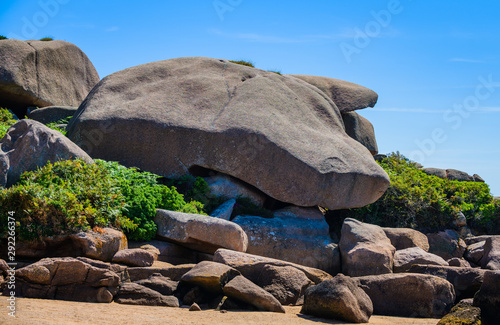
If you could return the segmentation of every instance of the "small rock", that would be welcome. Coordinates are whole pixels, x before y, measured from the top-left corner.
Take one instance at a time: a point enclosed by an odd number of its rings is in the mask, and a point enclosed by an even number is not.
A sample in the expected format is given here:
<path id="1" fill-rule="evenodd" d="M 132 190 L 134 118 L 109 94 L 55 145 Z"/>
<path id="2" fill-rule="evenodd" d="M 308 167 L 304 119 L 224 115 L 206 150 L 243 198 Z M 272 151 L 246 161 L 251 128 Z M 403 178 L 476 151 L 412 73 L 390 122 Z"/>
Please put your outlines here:
<path id="1" fill-rule="evenodd" d="M 437 325 L 448 325 L 452 324 L 469 325 L 477 325 L 481 324 L 480 313 L 480 308 L 472 306 L 472 299 L 464 299 L 452 308 L 451 311 L 440 320 Z"/>
<path id="2" fill-rule="evenodd" d="M 500 236 L 494 236 L 496 237 L 491 237 L 486 240 L 484 247 L 484 255 L 481 261 L 482 268 L 486 269 L 495 270 L 500 270 Z"/>
<path id="3" fill-rule="evenodd" d="M 179 307 L 179 302 L 177 298 L 173 296 L 167 296 L 163 295 L 156 291 L 136 283 L 128 283 L 126 282 L 121 285 L 117 295 L 115 298 L 115 302 L 122 304 L 154 306 Z"/>
<path id="4" fill-rule="evenodd" d="M 470 268 L 472 267 L 469 262 L 468 262 L 463 258 L 455 258 L 457 257 L 450 259 L 446 262 L 448 262 L 449 266 L 457 267 Z"/>
<path id="5" fill-rule="evenodd" d="M 236 178 L 229 175 L 223 174 L 219 174 L 217 175 L 204 178 L 209 187 L 211 195 L 214 197 L 223 197 L 229 199 L 236 199 L 240 197 L 248 198 L 254 204 L 262 208 L 267 197 L 264 193 Z"/>
<path id="6" fill-rule="evenodd" d="M 155 259 L 154 254 L 146 250 L 142 249 L 125 249 L 117 252 L 114 256 L 111 262 L 123 264 L 131 266 L 142 267 L 148 267 L 153 265 Z"/>
<path id="7" fill-rule="evenodd" d="M 285 311 L 283 307 L 275 297 L 249 280 L 240 275 L 232 279 L 224 286 L 223 291 L 225 295 L 252 305 L 262 310 L 274 312 L 285 313 Z"/>
<path id="8" fill-rule="evenodd" d="M 484 248 L 486 241 L 482 241 L 475 243 L 471 244 L 468 246 L 464 256 L 469 261 L 477 265 L 481 265 L 481 261 L 484 255 Z"/>
<path id="9" fill-rule="evenodd" d="M 445 260 L 438 256 L 434 254 L 429 253 L 425 251 L 419 247 L 413 247 L 402 250 L 398 250 L 394 255 L 394 272 L 399 273 L 406 272 L 410 269 L 412 265 L 420 264 L 425 265 L 437 265 L 448 266 L 449 264 Z"/>
<path id="10" fill-rule="evenodd" d="M 408 228 L 383 228 L 384 232 L 390 240 L 392 245 L 398 250 L 402 250 L 408 248 L 415 247 L 419 247 L 425 251 L 429 251 L 429 244 L 428 239 L 426 235 L 416 230 Z"/>
<path id="11" fill-rule="evenodd" d="M 459 234 L 453 230 L 449 229 L 436 233 L 431 233 L 427 234 L 428 239 L 430 247 L 429 252 L 437 255 L 441 257 L 446 260 L 450 259 L 454 257 L 462 258 L 464 254 L 466 249 L 466 245 L 464 241 L 460 238 Z"/>
<path id="12" fill-rule="evenodd" d="M 196 303 L 194 303 L 190 306 L 189 311 L 201 311 L 201 310 L 200 306 Z"/>
<path id="13" fill-rule="evenodd" d="M 258 285 L 271 294 L 283 305 L 295 305 L 303 295 L 305 291 L 312 283 L 302 271 L 290 266 L 282 266 L 284 267 L 269 265 L 265 265 L 256 284 Z"/>

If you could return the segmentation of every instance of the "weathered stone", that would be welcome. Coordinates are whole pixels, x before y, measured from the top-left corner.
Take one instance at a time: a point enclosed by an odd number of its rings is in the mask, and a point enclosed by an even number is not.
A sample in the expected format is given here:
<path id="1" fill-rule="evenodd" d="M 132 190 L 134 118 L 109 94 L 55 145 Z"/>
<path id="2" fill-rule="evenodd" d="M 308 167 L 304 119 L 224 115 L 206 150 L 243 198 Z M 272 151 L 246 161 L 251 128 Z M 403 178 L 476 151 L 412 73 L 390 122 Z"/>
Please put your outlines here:
<path id="1" fill-rule="evenodd" d="M 190 306 L 189 311 L 201 311 L 201 310 L 200 306 L 196 303 L 194 303 Z"/>
<path id="2" fill-rule="evenodd" d="M 341 232 L 341 239 L 339 245 L 342 261 L 342 271 L 345 275 L 354 276 L 373 275 L 393 272 L 393 257 L 396 250 L 387 237 L 381 227 L 375 225 L 367 224 L 347 217 L 344 221 Z"/>
<path id="3" fill-rule="evenodd" d="M 157 259 L 158 261 L 158 257 L 160 254 L 160 250 L 156 247 L 150 244 L 146 244 L 139 247 L 139 248 L 147 251 L 153 254 L 155 262 Z"/>
<path id="4" fill-rule="evenodd" d="M 305 75 L 292 75 L 292 76 L 300 79 L 316 87 L 325 93 L 337 106 L 341 112 L 347 112 L 370 107 L 374 107 L 378 99 L 377 93 L 365 87 L 346 81 L 325 77 Z"/>
<path id="5" fill-rule="evenodd" d="M 448 179 L 454 181 L 452 180 L 459 181 L 467 181 L 471 182 L 474 181 L 474 178 L 468 174 L 464 172 L 458 170 L 452 169 L 447 169 L 446 171 Z"/>
<path id="6" fill-rule="evenodd" d="M 265 265 L 256 283 L 258 285 L 271 294 L 283 305 L 295 305 L 304 294 L 305 291 L 312 283 L 302 271 L 290 266 L 282 266 L 284 267 L 269 265 Z"/>
<path id="7" fill-rule="evenodd" d="M 468 261 L 472 262 L 477 265 L 481 265 L 481 261 L 484 255 L 484 248 L 486 241 L 482 241 L 471 244 L 468 246 L 464 256 Z"/>
<path id="8" fill-rule="evenodd" d="M 485 182 L 483 178 L 476 174 L 475 174 L 471 177 L 473 177 L 474 182 L 480 182 L 484 183 Z"/>
<path id="9" fill-rule="evenodd" d="M 395 251 L 394 258 L 394 272 L 396 273 L 405 272 L 409 270 L 412 265 L 420 264 L 425 265 L 434 265 L 449 266 L 448 262 L 438 256 L 434 254 L 429 253 L 425 251 L 419 247 L 414 247 L 401 250 Z"/>
<path id="10" fill-rule="evenodd" d="M 5 136 L 1 139 L 0 158 L 0 186 L 9 187 L 18 181 L 22 173 L 26 171 L 33 171 L 46 165 L 48 161 L 55 162 L 63 160 L 80 158 L 91 164 L 94 161 L 81 149 L 58 131 L 55 131 L 36 121 L 30 120 L 21 120 L 9 128 Z"/>
<path id="11" fill-rule="evenodd" d="M 481 286 L 485 272 L 485 270 L 474 268 L 464 268 L 447 266 L 425 265 L 415 265 L 410 268 L 409 272 L 412 273 L 426 274 L 436 276 L 449 281 L 454 287 L 457 300 L 475 297 L 474 294 L 478 291 Z"/>
<path id="12" fill-rule="evenodd" d="M 35 120 L 41 123 L 45 124 L 54 123 L 58 121 L 69 117 L 74 115 L 79 107 L 63 106 L 47 106 L 49 107 L 44 107 L 36 109 L 30 112 L 27 117 L 30 119 Z"/>
<path id="13" fill-rule="evenodd" d="M 158 273 L 165 277 L 167 277 L 174 281 L 180 281 L 183 275 L 193 268 L 196 264 L 186 264 L 182 265 L 172 266 L 167 268 L 147 267 L 131 267 L 127 269 L 130 277 L 130 281 L 135 282 L 140 280 L 147 279 L 154 274 Z"/>
<path id="14" fill-rule="evenodd" d="M 481 308 L 481 323 L 487 325 L 497 325 L 500 318 L 500 271 L 487 271 L 485 274 L 483 283 L 480 289 L 477 293 L 474 298 L 474 306 L 477 306 Z"/>
<path id="15" fill-rule="evenodd" d="M 402 250 L 408 248 L 415 247 L 419 247 L 425 251 L 429 251 L 429 244 L 428 239 L 426 235 L 416 230 L 408 228 L 383 228 L 384 232 L 390 240 L 392 245 L 398 250 Z"/>
<path id="16" fill-rule="evenodd" d="M 46 42 L 33 40 L 25 41 L 11 39 L 0 42 L 0 107 L 11 107 L 20 118 L 26 115 L 26 108 L 32 106 L 44 107 L 54 105 L 62 105 L 79 106 L 91 90 L 99 81 L 98 73 L 86 55 L 76 46 L 70 43 L 58 40 Z"/>
<path id="17" fill-rule="evenodd" d="M 254 187 L 247 184 L 236 178 L 229 175 L 223 174 L 218 174 L 214 176 L 204 177 L 209 187 L 211 197 L 221 197 L 229 199 L 235 199 L 242 197 L 249 199 L 253 203 L 258 206 L 262 207 L 267 197 L 266 195 Z"/>
<path id="18" fill-rule="evenodd" d="M 463 240 L 465 241 L 467 246 L 469 246 L 476 243 L 485 241 L 489 238 L 493 237 L 493 238 L 497 237 L 500 238 L 500 235 L 483 235 L 481 236 L 477 236 L 467 237 Z"/>
<path id="19" fill-rule="evenodd" d="M 174 294 L 178 286 L 179 282 L 170 280 L 168 277 L 165 277 L 159 273 L 152 274 L 148 279 L 141 280 L 134 282 L 136 283 L 156 291 L 163 295 L 169 296 Z"/>
<path id="20" fill-rule="evenodd" d="M 182 276 L 181 281 L 200 286 L 209 291 L 215 293 L 222 293 L 222 288 L 233 278 L 240 274 L 240 272 L 233 268 L 227 265 L 215 262 L 204 261 L 199 263 L 188 272 Z"/>
<path id="21" fill-rule="evenodd" d="M 93 89 L 67 127 L 68 137 L 87 151 L 92 157 L 115 161 L 165 176 L 188 174 L 190 168 L 202 167 L 232 176 L 257 188 L 274 199 L 300 206 L 320 206 L 331 209 L 360 207 L 375 201 L 383 194 L 389 185 L 389 177 L 363 146 L 345 133 L 339 110 L 330 98 L 317 88 L 296 78 L 231 63 L 226 60 L 203 58 L 180 58 L 150 63 L 120 71 L 105 78 Z"/>
<path id="22" fill-rule="evenodd" d="M 437 325 L 448 325 L 452 324 L 471 325 L 481 325 L 480 308 L 472 306 L 472 299 L 464 299 L 452 308 L 451 311 L 440 320 Z"/>
<path id="23" fill-rule="evenodd" d="M 208 216 L 199 215 L 163 210 L 158 209 L 154 220 L 158 227 L 157 235 L 168 240 L 174 241 L 187 247 L 212 254 L 219 248 L 225 248 L 245 252 L 248 245 L 248 240 L 247 236 L 241 227 L 233 222 Z"/>
<path id="24" fill-rule="evenodd" d="M 341 274 L 339 274 L 333 278 L 311 287 L 306 290 L 304 300 L 304 304 L 302 308 L 301 313 L 332 319 L 336 319 L 353 323 L 367 323 L 374 310 L 372 302 L 366 293 L 360 288 L 354 280 Z"/>
<path id="25" fill-rule="evenodd" d="M 431 168 L 423 168 L 422 171 L 429 175 L 436 176 L 442 179 L 447 179 L 447 173 L 445 169 Z"/>
<path id="26" fill-rule="evenodd" d="M 115 298 L 115 302 L 122 304 L 137 305 L 156 306 L 175 307 L 179 307 L 179 302 L 177 298 L 173 296 L 167 296 L 163 295 L 156 291 L 136 283 L 123 283 L 120 288 Z"/>
<path id="27" fill-rule="evenodd" d="M 111 302 L 118 289 L 120 282 L 120 277 L 113 271 L 106 269 L 95 267 L 80 260 L 72 258 L 46 258 L 16 271 L 16 279 L 20 281 L 16 285 L 16 296 L 31 298 L 52 299 L 76 301 L 91 302 Z"/>
<path id="28" fill-rule="evenodd" d="M 420 317 L 431 318 L 441 317 L 449 311 L 453 306 L 455 299 L 455 293 L 452 284 L 442 278 L 430 275 L 422 274 L 411 274 L 399 273 L 397 274 L 387 274 L 371 276 L 367 276 L 356 278 L 358 282 L 371 299 L 373 303 L 373 313 L 379 315 L 407 317 Z"/>
<path id="29" fill-rule="evenodd" d="M 461 239 L 459 235 L 456 231 L 448 229 L 437 233 L 431 233 L 427 234 L 428 239 L 430 247 L 429 252 L 437 255 L 441 257 L 446 260 L 450 259 L 454 257 L 463 258 L 466 248 L 465 242 Z"/>
<path id="30" fill-rule="evenodd" d="M 485 269 L 496 270 L 500 270 L 500 237 L 496 236 L 497 237 L 491 237 L 486 240 L 484 247 L 484 255 L 481 261 L 481 266 Z"/>
<path id="31" fill-rule="evenodd" d="M 346 132 L 349 136 L 360 143 L 368 149 L 372 155 L 378 154 L 378 148 L 375 136 L 373 125 L 365 118 L 355 112 L 343 112 L 342 117 L 345 126 Z"/>
<path id="32" fill-rule="evenodd" d="M 153 253 L 158 253 L 157 260 L 160 261 L 170 263 L 175 265 L 184 264 L 196 264 L 199 259 L 199 252 L 192 250 L 181 245 L 169 242 L 158 240 L 154 240 L 147 242 L 138 242 L 130 243 L 129 248 L 143 248 L 144 245 L 149 245 L 154 247 L 155 251 Z"/>
<path id="33" fill-rule="evenodd" d="M 251 254 L 273 258 L 307 266 L 323 270 L 331 274 L 335 274 L 340 272 L 340 254 L 337 245 L 333 243 L 329 235 L 329 227 L 324 218 L 318 219 L 307 219 L 287 216 L 282 212 L 279 217 L 268 218 L 249 216 L 238 216 L 232 221 L 242 227 L 249 239 L 247 252 Z"/>
<path id="34" fill-rule="evenodd" d="M 128 248 L 128 242 L 126 237 L 122 231 L 110 228 L 103 228 L 98 231 L 91 231 L 83 232 L 69 236 L 73 241 L 77 247 L 81 247 L 82 252 L 81 255 L 86 257 L 103 261 L 111 261 L 113 257 L 117 252 Z"/>
<path id="35" fill-rule="evenodd" d="M 274 211 L 273 216 L 277 218 L 294 218 L 312 220 L 316 220 L 324 223 L 317 223 L 319 233 L 320 235 L 324 234 L 328 227 L 328 225 L 325 221 L 325 217 L 321 211 L 318 207 L 309 207 L 309 208 L 290 205 L 284 208 Z"/>
<path id="36" fill-rule="evenodd" d="M 286 312 L 283 307 L 275 297 L 243 276 L 239 275 L 230 280 L 223 288 L 223 291 L 226 296 L 243 301 L 256 307 L 261 310 L 284 313 Z"/>
<path id="37" fill-rule="evenodd" d="M 231 215 L 233 211 L 236 201 L 235 199 L 231 199 L 227 201 L 226 201 L 210 214 L 210 216 L 226 220 L 230 221 L 229 220 L 231 219 Z"/>
<path id="38" fill-rule="evenodd" d="M 463 258 L 456 258 L 456 257 L 447 261 L 448 265 L 450 266 L 457 267 L 461 267 L 468 268 L 472 267 L 470 263 L 468 261 Z"/>
<path id="39" fill-rule="evenodd" d="M 313 283 L 317 284 L 332 277 L 331 275 L 321 270 L 308 267 L 288 262 L 270 258 L 223 249 L 218 249 L 214 255 L 214 262 L 222 263 L 230 266 L 240 271 L 242 275 L 254 282 L 257 282 L 262 271 L 266 265 L 281 266 L 291 266 L 303 272 Z"/>
<path id="40" fill-rule="evenodd" d="M 137 248 L 135 249 L 126 249 L 118 251 L 113 257 L 112 262 L 117 263 L 138 267 L 147 267 L 152 265 L 154 261 L 154 254 L 144 249 Z"/>

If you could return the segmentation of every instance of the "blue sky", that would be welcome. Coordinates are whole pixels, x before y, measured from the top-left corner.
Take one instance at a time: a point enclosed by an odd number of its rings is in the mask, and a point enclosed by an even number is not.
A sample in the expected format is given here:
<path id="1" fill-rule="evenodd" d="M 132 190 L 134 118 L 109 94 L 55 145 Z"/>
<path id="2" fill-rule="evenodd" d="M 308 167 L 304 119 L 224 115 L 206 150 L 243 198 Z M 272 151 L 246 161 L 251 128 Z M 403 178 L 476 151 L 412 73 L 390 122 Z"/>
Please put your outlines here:
<path id="1" fill-rule="evenodd" d="M 12 38 L 37 39 L 47 36 L 75 43 L 88 55 L 102 78 L 114 72 L 133 66 L 154 61 L 187 56 L 203 56 L 219 58 L 251 60 L 258 68 L 279 70 L 283 73 L 319 75 L 351 81 L 375 90 L 380 96 L 376 107 L 357 111 L 373 123 L 381 153 L 398 151 L 428 167 L 457 169 L 482 176 L 490 186 L 493 194 L 500 197 L 500 18 L 500 1 L 423 1 L 412 0 L 308 1 L 216 0 L 184 1 L 106 1 L 66 0 L 16 1 L 2 0 L 0 11 L 0 33 Z"/>

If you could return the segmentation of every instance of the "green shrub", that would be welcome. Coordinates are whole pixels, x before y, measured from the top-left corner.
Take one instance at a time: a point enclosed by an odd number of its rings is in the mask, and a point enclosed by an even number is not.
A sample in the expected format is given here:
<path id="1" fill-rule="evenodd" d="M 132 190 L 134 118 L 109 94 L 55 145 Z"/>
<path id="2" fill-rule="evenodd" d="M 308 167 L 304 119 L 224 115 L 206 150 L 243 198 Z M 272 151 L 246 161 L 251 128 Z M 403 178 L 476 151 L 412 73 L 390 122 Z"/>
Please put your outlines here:
<path id="1" fill-rule="evenodd" d="M 376 202 L 363 208 L 351 209 L 341 214 L 345 216 L 387 227 L 407 227 L 425 230 L 448 228 L 459 212 L 463 213 L 469 222 L 478 226 L 485 225 L 498 219 L 500 215 L 500 204 L 494 201 L 487 184 L 479 182 L 467 182 L 451 181 L 428 175 L 416 167 L 414 163 L 398 153 L 393 153 L 379 163 L 389 175 L 391 181 L 391 185 L 382 197 Z"/>
<path id="2" fill-rule="evenodd" d="M 0 40 L 3 40 L 8 38 L 2 35 L 0 35 Z"/>
<path id="3" fill-rule="evenodd" d="M 270 72 L 277 73 L 275 74 L 282 75 L 280 70 L 267 70 Z"/>
<path id="4" fill-rule="evenodd" d="M 7 131 L 10 127 L 11 126 L 17 122 L 17 120 L 13 119 L 13 115 L 8 110 L 4 108 L 0 108 L 0 139 L 4 137 Z"/>
<path id="5" fill-rule="evenodd" d="M 203 204 L 199 202 L 191 200 L 188 204 L 184 199 L 183 195 L 178 193 L 175 187 L 169 187 L 158 183 L 159 176 L 148 172 L 140 172 L 133 168 L 127 168 L 115 162 L 108 162 L 100 160 L 95 160 L 99 165 L 104 166 L 112 178 L 116 180 L 127 205 L 126 209 L 123 213 L 139 226 L 134 230 L 126 232 L 127 237 L 132 240 L 149 240 L 155 237 L 157 227 L 153 220 L 156 214 L 156 208 L 164 209 L 188 213 L 203 214 Z"/>
<path id="6" fill-rule="evenodd" d="M 14 210 L 18 227 L 18 234 L 21 239 L 28 240 L 49 236 L 67 234 L 88 230 L 93 228 L 110 226 L 123 230 L 130 240 L 151 240 L 156 235 L 157 227 L 153 221 L 157 208 L 192 213 L 202 214 L 203 205 L 195 201 L 186 203 L 182 195 L 173 187 L 158 184 L 157 180 L 159 176 L 153 174 L 122 166 L 115 162 L 96 160 L 94 164 L 87 164 L 81 160 L 74 160 L 51 163 L 36 171 L 24 173 L 19 182 L 10 188 L 0 191 L 0 236 L 5 237 L 7 226 L 7 213 Z"/>
<path id="7" fill-rule="evenodd" d="M 242 65 L 254 68 L 256 67 L 254 65 L 253 62 L 244 60 L 239 60 L 235 61 L 233 60 L 228 61 L 233 63 Z"/>
<path id="8" fill-rule="evenodd" d="M 46 124 L 46 126 L 52 129 L 60 132 L 64 135 L 68 134 L 67 133 L 66 129 L 58 127 L 58 125 L 64 124 L 68 124 L 70 119 L 73 117 L 71 116 L 65 118 L 58 120 L 58 121 Z"/>
<path id="9" fill-rule="evenodd" d="M 18 234 L 21 239 L 29 240 L 42 237 L 86 231 L 95 227 L 101 227 L 110 226 L 123 229 L 135 229 L 134 224 L 122 214 L 122 209 L 126 206 L 125 197 L 120 193 L 117 182 L 101 164 L 87 164 L 82 160 L 60 161 L 54 164 L 50 163 L 38 170 L 24 173 L 17 184 L 0 192 L 0 233 L 5 236 L 7 224 L 6 219 L 8 211 L 15 211 L 15 216 L 18 223 Z"/>
<path id="10" fill-rule="evenodd" d="M 53 41 L 54 39 L 50 37 L 43 37 L 45 38 L 41 38 L 40 41 Z"/>

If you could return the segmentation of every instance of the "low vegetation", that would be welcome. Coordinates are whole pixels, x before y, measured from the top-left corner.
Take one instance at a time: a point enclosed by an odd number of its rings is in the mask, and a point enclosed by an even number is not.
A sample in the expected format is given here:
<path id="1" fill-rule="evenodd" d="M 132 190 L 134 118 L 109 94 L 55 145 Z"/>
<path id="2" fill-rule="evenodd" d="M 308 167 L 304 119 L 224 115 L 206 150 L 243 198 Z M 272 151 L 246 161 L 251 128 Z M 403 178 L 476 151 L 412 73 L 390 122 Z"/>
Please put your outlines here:
<path id="1" fill-rule="evenodd" d="M 230 60 L 229 62 L 242 65 L 254 68 L 256 67 L 254 65 L 253 62 L 244 60 L 240 60 L 234 61 L 236 60 Z"/>
<path id="2" fill-rule="evenodd" d="M 450 226 L 459 213 L 463 213 L 467 219 L 469 224 L 485 232 L 500 219 L 500 203 L 493 198 L 487 184 L 479 182 L 467 182 L 451 181 L 428 175 L 416 167 L 414 163 L 398 153 L 393 153 L 379 163 L 390 176 L 391 184 L 387 191 L 377 202 L 362 208 L 346 210 L 338 213 L 343 216 L 355 218 L 367 222 L 389 227 L 408 227 L 425 230 L 443 229 Z"/>
<path id="3" fill-rule="evenodd" d="M 53 41 L 54 39 L 50 37 L 43 37 L 45 38 L 41 38 L 40 41 Z"/>
<path id="4" fill-rule="evenodd" d="M 8 39 L 8 38 L 2 35 L 0 35 L 0 40 Z"/>
<path id="5" fill-rule="evenodd" d="M 17 122 L 13 117 L 12 113 L 8 110 L 4 108 L 0 108 L 0 139 L 4 137 L 7 131 L 10 127 L 11 126 Z"/>

